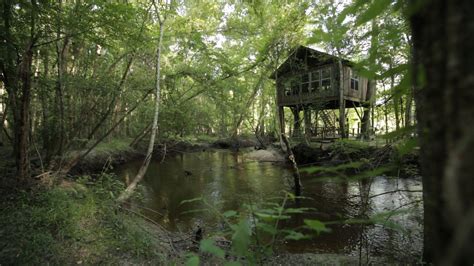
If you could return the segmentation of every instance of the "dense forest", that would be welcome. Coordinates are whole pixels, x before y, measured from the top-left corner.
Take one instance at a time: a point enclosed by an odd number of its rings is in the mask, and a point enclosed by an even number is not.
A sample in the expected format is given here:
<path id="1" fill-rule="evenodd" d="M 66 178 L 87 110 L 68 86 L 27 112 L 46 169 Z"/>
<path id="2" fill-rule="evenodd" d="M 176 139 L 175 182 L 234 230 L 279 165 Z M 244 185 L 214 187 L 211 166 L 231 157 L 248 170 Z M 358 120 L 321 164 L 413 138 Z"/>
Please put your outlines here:
<path id="1" fill-rule="evenodd" d="M 469 0 L 277 1 L 61 1 L 1 1 L 0 92 L 0 264 L 187 264 L 245 265 L 262 264 L 304 265 L 325 264 L 405 264 L 470 265 L 474 262 L 474 167 L 471 153 L 474 148 L 474 74 L 470 65 L 474 48 L 474 20 L 471 14 L 472 4 Z"/>

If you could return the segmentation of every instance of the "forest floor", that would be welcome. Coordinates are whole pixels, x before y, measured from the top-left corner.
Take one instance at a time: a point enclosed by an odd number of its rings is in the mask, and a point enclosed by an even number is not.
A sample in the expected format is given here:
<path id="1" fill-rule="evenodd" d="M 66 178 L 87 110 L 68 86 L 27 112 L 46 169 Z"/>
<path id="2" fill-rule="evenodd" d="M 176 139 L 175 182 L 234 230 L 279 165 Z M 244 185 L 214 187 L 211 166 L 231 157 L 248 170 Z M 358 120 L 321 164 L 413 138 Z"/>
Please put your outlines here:
<path id="1" fill-rule="evenodd" d="M 193 236 L 171 234 L 152 221 L 144 219 L 133 206 L 117 206 L 115 199 L 124 188 L 123 183 L 107 171 L 110 167 L 144 156 L 143 147 L 131 148 L 122 141 L 113 141 L 99 146 L 78 165 L 70 177 L 45 184 L 39 184 L 25 188 L 0 187 L 0 264 L 166 264 L 183 263 L 191 252 L 200 250 L 192 240 Z M 406 155 L 397 158 L 395 147 L 374 148 L 369 145 L 360 145 L 354 142 L 342 142 L 325 147 L 319 144 L 308 145 L 298 144 L 293 148 L 298 164 L 305 166 L 314 164 L 330 166 L 343 164 L 357 159 L 376 157 L 385 162 L 394 162 L 403 165 L 395 171 L 400 175 L 416 176 L 417 162 L 417 155 Z M 161 158 L 170 153 L 197 151 L 217 148 L 236 149 L 247 147 L 254 147 L 258 144 L 251 139 L 233 139 L 217 140 L 168 141 L 157 145 L 154 157 Z M 356 258 L 343 258 L 310 254 L 290 255 L 279 254 L 265 262 L 269 264 L 292 264 L 296 262 L 302 265 L 326 262 L 330 259 L 343 264 L 358 263 Z M 250 159 L 267 161 L 280 161 L 285 158 L 276 148 L 271 146 L 266 150 L 257 150 L 248 154 Z M 2 159 L 2 171 L 12 168 L 11 162 Z M 8 150 L 2 149 L 0 156 L 8 154 Z M 140 198 L 140 190 L 136 196 Z"/>

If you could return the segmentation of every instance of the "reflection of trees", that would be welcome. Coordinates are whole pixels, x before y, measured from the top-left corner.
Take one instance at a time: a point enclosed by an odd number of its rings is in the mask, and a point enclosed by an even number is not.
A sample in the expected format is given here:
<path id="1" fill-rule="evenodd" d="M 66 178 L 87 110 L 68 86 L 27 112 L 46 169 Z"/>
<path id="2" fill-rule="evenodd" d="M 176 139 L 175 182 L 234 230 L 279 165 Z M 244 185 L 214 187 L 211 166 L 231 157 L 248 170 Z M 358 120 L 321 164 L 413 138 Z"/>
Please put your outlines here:
<path id="1" fill-rule="evenodd" d="M 305 182 L 305 188 L 302 196 L 312 198 L 302 200 L 299 206 L 295 204 L 290 204 L 286 207 L 294 208 L 299 207 L 316 209 L 307 213 L 295 215 L 292 219 L 282 223 L 282 228 L 297 228 L 304 225 L 304 219 L 314 219 L 326 222 L 337 222 L 328 226 L 333 230 L 329 233 L 324 233 L 309 240 L 292 241 L 287 247 L 290 251 L 302 252 L 307 251 L 322 250 L 330 252 L 339 252 L 356 247 L 361 231 L 366 230 L 366 227 L 358 224 L 342 224 L 343 221 L 354 216 L 354 205 L 350 187 L 354 187 L 355 183 L 343 182 Z"/>

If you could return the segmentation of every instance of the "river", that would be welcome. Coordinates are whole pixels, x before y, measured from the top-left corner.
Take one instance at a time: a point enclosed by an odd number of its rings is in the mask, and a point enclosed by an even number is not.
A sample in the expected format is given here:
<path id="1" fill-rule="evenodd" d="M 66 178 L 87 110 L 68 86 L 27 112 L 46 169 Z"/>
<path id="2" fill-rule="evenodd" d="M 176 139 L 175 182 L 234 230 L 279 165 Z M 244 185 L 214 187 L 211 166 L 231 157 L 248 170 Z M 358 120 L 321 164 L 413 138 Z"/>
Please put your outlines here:
<path id="1" fill-rule="evenodd" d="M 422 220 L 423 212 L 421 200 L 421 180 L 413 178 L 407 179 L 376 177 L 367 182 L 334 180 L 319 181 L 312 176 L 303 174 L 302 179 L 304 199 L 297 206 L 311 208 L 308 212 L 298 214 L 281 224 L 281 228 L 300 228 L 306 218 L 332 222 L 330 233 L 323 233 L 309 240 L 289 241 L 281 243 L 280 247 L 291 253 L 333 253 L 354 256 L 365 254 L 395 258 L 400 261 L 413 261 L 420 256 L 422 245 Z M 223 225 L 215 211 L 222 213 L 228 210 L 244 211 L 248 204 L 258 205 L 267 202 L 280 203 L 285 191 L 291 190 L 291 169 L 281 163 L 259 162 L 246 159 L 246 152 L 232 152 L 225 150 L 212 150 L 203 152 L 183 153 L 167 156 L 163 163 L 158 160 L 152 161 L 145 177 L 142 208 L 143 214 L 152 219 L 171 231 L 191 232 L 199 226 L 204 228 L 207 232 L 220 230 Z M 116 169 L 116 173 L 127 182 L 137 173 L 142 161 L 132 161 Z M 356 222 L 381 213 L 385 213 L 380 224 Z M 204 201 L 182 202 L 201 197 Z M 360 204 L 364 198 L 368 204 Z M 386 213 L 390 211 L 397 211 L 390 215 Z M 360 193 L 370 190 L 369 194 Z M 288 207 L 296 207 L 290 203 Z"/>

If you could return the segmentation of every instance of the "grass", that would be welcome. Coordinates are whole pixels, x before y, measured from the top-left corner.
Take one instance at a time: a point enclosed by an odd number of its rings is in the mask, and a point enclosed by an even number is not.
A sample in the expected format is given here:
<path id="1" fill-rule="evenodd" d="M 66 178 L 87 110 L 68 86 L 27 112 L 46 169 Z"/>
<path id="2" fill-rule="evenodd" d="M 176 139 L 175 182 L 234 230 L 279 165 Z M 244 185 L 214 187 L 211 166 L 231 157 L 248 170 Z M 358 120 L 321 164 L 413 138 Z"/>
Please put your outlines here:
<path id="1" fill-rule="evenodd" d="M 106 156 L 116 154 L 124 153 L 133 151 L 133 148 L 129 146 L 132 141 L 132 139 L 122 138 L 118 139 L 112 139 L 106 142 L 101 142 L 103 143 L 97 144 L 99 145 L 93 149 L 94 153 L 98 156 Z"/>
<path id="2" fill-rule="evenodd" d="M 59 186 L 49 189 L 41 189 L 35 192 L 21 192 L 8 196 L 8 200 L 0 202 L 1 211 L 0 224 L 0 264 L 16 264 L 128 264 L 163 263 L 163 254 L 166 250 L 156 237 L 157 233 L 152 227 L 139 218 L 119 210 L 114 204 L 114 200 L 123 185 L 110 175 L 103 175 L 92 183 L 90 177 L 83 177 L 77 182 L 64 182 Z"/>

